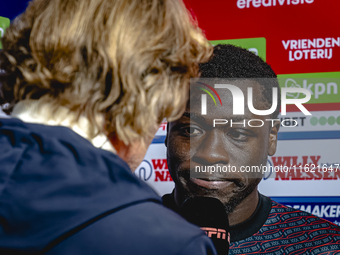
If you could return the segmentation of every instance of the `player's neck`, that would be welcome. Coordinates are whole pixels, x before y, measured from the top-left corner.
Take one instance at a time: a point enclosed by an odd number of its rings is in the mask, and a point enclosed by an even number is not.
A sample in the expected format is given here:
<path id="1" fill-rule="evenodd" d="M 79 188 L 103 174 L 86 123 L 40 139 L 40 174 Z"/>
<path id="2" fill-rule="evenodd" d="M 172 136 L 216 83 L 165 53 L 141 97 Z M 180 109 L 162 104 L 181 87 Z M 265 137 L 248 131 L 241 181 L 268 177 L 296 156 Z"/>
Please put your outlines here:
<path id="1" fill-rule="evenodd" d="M 257 188 L 255 188 L 253 192 L 250 194 L 244 199 L 242 201 L 235 209 L 233 212 L 228 214 L 229 221 L 229 225 L 232 226 L 239 224 L 245 221 L 250 218 L 253 213 L 254 213 L 257 207 L 259 199 Z"/>

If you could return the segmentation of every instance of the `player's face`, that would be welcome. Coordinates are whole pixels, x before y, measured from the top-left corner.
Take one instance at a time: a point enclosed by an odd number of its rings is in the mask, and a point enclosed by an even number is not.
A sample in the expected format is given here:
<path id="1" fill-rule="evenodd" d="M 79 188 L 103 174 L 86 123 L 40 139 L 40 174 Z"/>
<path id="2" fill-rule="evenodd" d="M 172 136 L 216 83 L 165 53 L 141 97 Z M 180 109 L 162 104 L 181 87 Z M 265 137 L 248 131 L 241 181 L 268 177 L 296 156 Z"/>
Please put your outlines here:
<path id="1" fill-rule="evenodd" d="M 206 196 L 218 198 L 230 212 L 247 196 L 256 188 L 262 177 L 262 173 L 252 174 L 240 171 L 241 167 L 266 165 L 268 155 L 274 155 L 276 148 L 277 134 L 279 126 L 277 122 L 272 127 L 272 122 L 265 121 L 269 116 L 258 116 L 250 112 L 246 105 L 245 110 L 245 115 L 239 116 L 232 115 L 232 96 L 228 89 L 216 89 L 222 100 L 223 106 L 214 104 L 213 100 L 207 100 L 208 110 L 207 115 L 201 115 L 201 92 L 191 96 L 191 103 L 184 114 L 179 120 L 169 123 L 166 144 L 169 170 L 176 186 L 176 191 L 179 195 L 182 203 L 187 197 L 200 196 Z M 247 87 L 253 87 L 253 102 L 255 109 L 262 110 L 270 109 L 263 98 L 260 85 L 254 81 L 244 80 L 235 83 L 243 92 L 246 101 L 247 95 Z M 193 172 L 195 166 L 216 166 L 235 167 L 237 172 L 206 173 L 195 178 L 190 174 L 190 168 Z M 225 119 L 240 122 L 246 120 L 246 125 L 241 124 L 213 126 L 213 119 Z M 247 123 L 249 119 L 260 119 L 265 122 L 262 127 L 250 127 Z M 259 122 L 254 122 L 250 125 L 259 125 Z"/>

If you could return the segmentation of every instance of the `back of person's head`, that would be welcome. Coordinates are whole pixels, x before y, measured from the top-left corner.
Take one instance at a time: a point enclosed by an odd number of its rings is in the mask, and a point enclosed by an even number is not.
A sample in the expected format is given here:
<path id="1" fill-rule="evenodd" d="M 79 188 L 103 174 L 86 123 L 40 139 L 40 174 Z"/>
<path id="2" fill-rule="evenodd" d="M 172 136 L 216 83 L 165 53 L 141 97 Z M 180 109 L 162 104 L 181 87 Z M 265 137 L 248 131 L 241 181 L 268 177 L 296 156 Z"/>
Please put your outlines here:
<path id="1" fill-rule="evenodd" d="M 269 105 L 272 105 L 272 87 L 280 88 L 277 80 L 277 76 L 270 66 L 258 56 L 251 52 L 243 48 L 227 44 L 221 45 L 222 44 L 214 46 L 213 54 L 208 62 L 200 64 L 200 68 L 201 78 L 223 78 L 232 80 L 235 79 L 253 79 L 259 82 L 263 87 L 263 94 Z M 276 118 L 281 108 L 277 107 L 276 111 L 271 115 Z M 279 94 L 278 99 L 278 105 L 280 106 L 280 90 L 278 89 Z"/>
<path id="2" fill-rule="evenodd" d="M 211 47 L 193 21 L 181 0 L 33 0 L 24 13 L 17 17 L 7 30 L 2 40 L 3 48 L 1 55 L 5 76 L 0 79 L 4 99 L 2 103 L 8 103 L 13 106 L 19 101 L 30 99 L 51 103 L 56 110 L 60 105 L 66 107 L 77 115 L 87 117 L 93 126 L 93 137 L 96 132 L 115 133 L 124 143 L 129 144 L 135 139 L 139 139 L 149 135 L 149 127 L 165 118 L 172 120 L 182 115 L 187 98 L 189 78 L 198 75 L 198 63 L 206 61 L 211 54 Z"/>

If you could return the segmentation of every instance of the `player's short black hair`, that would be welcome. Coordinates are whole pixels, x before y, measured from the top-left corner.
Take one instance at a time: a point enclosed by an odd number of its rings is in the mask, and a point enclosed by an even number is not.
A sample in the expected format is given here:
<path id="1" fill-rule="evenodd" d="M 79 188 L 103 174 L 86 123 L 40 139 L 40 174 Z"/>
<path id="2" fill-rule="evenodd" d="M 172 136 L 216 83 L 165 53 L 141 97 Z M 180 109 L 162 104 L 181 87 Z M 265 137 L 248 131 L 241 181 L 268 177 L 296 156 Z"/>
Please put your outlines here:
<path id="1" fill-rule="evenodd" d="M 281 102 L 281 98 L 279 86 L 277 79 L 277 76 L 271 67 L 264 61 L 253 53 L 243 48 L 227 44 L 220 44 L 215 46 L 214 47 L 213 54 L 211 58 L 208 62 L 200 64 L 201 78 L 226 78 L 230 79 L 249 78 L 253 78 L 263 86 L 263 94 L 269 105 L 272 105 L 272 88 L 277 87 L 279 92 L 278 97 L 278 107 L 270 117 L 277 118 L 280 108 Z M 273 78 L 271 79 L 256 79 L 258 78 Z"/>

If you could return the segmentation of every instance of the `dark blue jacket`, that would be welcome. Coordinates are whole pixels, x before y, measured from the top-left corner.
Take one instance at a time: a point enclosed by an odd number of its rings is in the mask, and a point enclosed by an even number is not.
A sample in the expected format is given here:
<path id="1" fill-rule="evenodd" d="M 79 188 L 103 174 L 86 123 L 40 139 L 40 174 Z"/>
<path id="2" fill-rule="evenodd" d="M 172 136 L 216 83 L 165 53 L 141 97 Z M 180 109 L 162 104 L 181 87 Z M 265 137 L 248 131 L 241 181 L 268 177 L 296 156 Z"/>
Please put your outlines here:
<path id="1" fill-rule="evenodd" d="M 203 231 L 188 223 L 178 215 L 162 206 L 160 198 L 150 187 L 135 176 L 124 161 L 112 153 L 94 147 L 91 143 L 68 128 L 59 126 L 46 126 L 38 124 L 28 124 L 16 119 L 0 119 L 0 254 L 53 254 L 72 255 L 99 254 L 166 255 L 171 254 L 186 255 L 215 254 L 213 245 Z"/>

